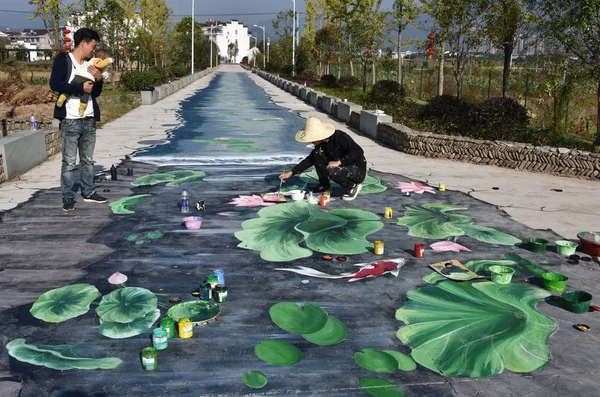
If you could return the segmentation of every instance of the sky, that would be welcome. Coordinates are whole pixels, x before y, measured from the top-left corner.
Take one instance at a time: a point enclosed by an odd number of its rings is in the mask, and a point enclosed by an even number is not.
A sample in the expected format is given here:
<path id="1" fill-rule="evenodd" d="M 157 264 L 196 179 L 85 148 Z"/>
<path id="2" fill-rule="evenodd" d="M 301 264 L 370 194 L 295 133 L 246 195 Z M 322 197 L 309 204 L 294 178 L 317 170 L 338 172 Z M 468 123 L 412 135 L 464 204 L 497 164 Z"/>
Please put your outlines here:
<path id="1" fill-rule="evenodd" d="M 267 27 L 267 36 L 274 36 L 271 26 L 271 22 L 279 11 L 292 9 L 292 0 L 195 0 L 195 13 L 197 20 L 202 21 L 212 18 L 219 20 L 226 21 L 230 19 L 236 19 L 250 27 L 250 33 L 262 35 L 262 30 L 252 27 L 253 23 Z M 32 15 L 35 10 L 34 6 L 29 4 L 29 0 L 0 0 L 0 29 L 6 33 L 7 27 L 11 30 L 20 30 L 26 28 L 44 28 L 41 19 L 30 21 L 28 17 Z M 191 8 L 192 0 L 167 0 L 167 6 L 171 8 L 173 12 L 172 22 L 176 23 L 183 16 L 191 15 Z M 303 0 L 296 0 L 296 11 L 304 11 L 305 4 Z M 394 0 L 383 0 L 383 9 L 390 10 Z M 66 4 L 75 2 L 75 0 L 62 0 Z M 304 22 L 301 16 L 300 25 Z"/>

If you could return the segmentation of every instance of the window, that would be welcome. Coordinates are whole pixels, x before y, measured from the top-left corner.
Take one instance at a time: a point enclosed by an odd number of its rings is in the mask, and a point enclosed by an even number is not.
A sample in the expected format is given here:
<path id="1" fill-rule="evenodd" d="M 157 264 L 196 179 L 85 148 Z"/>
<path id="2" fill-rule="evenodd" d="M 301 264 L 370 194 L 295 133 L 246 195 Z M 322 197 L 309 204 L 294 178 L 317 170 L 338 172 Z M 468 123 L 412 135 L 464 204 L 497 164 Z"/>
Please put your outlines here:
<path id="1" fill-rule="evenodd" d="M 236 31 L 235 29 L 235 35 L 239 34 L 238 33 L 237 29 Z"/>

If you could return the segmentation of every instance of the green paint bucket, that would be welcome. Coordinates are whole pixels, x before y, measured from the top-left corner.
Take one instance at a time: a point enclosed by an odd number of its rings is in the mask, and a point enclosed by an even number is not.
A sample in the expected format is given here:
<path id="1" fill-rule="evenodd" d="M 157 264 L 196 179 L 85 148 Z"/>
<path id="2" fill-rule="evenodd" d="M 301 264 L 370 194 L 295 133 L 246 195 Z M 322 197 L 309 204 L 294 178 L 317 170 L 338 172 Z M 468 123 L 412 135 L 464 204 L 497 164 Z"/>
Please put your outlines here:
<path id="1" fill-rule="evenodd" d="M 590 304 L 592 299 L 593 298 L 591 294 L 584 291 L 570 291 L 563 293 L 562 297 L 565 303 L 566 309 L 571 312 L 576 313 L 585 313 L 589 311 Z"/>
<path id="2" fill-rule="evenodd" d="M 574 254 L 578 246 L 578 243 L 565 240 L 559 240 L 555 242 L 555 243 L 558 255 L 559 254 L 565 256 L 569 256 Z"/>
<path id="3" fill-rule="evenodd" d="M 543 282 L 544 288 L 550 291 L 557 292 L 561 292 L 565 289 L 568 279 L 566 275 L 558 273 L 548 272 L 542 275 Z"/>
<path id="4" fill-rule="evenodd" d="M 515 272 L 514 268 L 507 266 L 503 266 L 495 265 L 488 268 L 491 275 L 491 279 L 494 283 L 501 284 L 510 284 L 512 277 Z"/>
<path id="5" fill-rule="evenodd" d="M 528 245 L 528 247 L 530 251 L 538 253 L 546 251 L 547 246 L 548 242 L 547 240 L 539 238 L 529 238 L 527 239 Z"/>

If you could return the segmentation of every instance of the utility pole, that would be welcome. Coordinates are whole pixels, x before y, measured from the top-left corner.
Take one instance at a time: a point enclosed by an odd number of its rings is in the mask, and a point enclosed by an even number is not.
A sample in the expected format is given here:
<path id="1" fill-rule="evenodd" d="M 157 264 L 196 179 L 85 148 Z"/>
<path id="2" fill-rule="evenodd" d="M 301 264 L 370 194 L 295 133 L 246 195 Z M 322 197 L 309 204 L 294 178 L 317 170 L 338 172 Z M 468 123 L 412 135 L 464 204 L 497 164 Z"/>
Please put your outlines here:
<path id="1" fill-rule="evenodd" d="M 295 0 L 292 0 L 293 4 L 293 39 L 292 60 L 292 76 L 295 76 L 295 57 L 296 37 L 296 15 Z"/>
<path id="2" fill-rule="evenodd" d="M 195 0 L 192 0 L 192 34 L 191 55 L 191 73 L 193 76 L 194 72 L 194 48 L 195 34 L 194 30 L 195 20 Z"/>

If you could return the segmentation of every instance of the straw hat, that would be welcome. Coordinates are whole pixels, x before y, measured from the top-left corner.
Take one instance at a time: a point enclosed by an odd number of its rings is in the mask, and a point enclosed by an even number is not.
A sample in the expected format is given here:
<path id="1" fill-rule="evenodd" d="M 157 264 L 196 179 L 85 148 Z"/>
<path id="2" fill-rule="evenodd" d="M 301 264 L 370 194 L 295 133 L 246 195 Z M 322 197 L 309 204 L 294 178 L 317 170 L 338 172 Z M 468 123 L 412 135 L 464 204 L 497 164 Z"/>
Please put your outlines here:
<path id="1" fill-rule="evenodd" d="M 307 118 L 306 124 L 304 130 L 298 131 L 295 137 L 296 141 L 304 143 L 309 142 L 313 142 L 323 140 L 328 138 L 334 134 L 335 128 L 332 124 L 322 123 L 321 120 L 315 117 Z"/>

